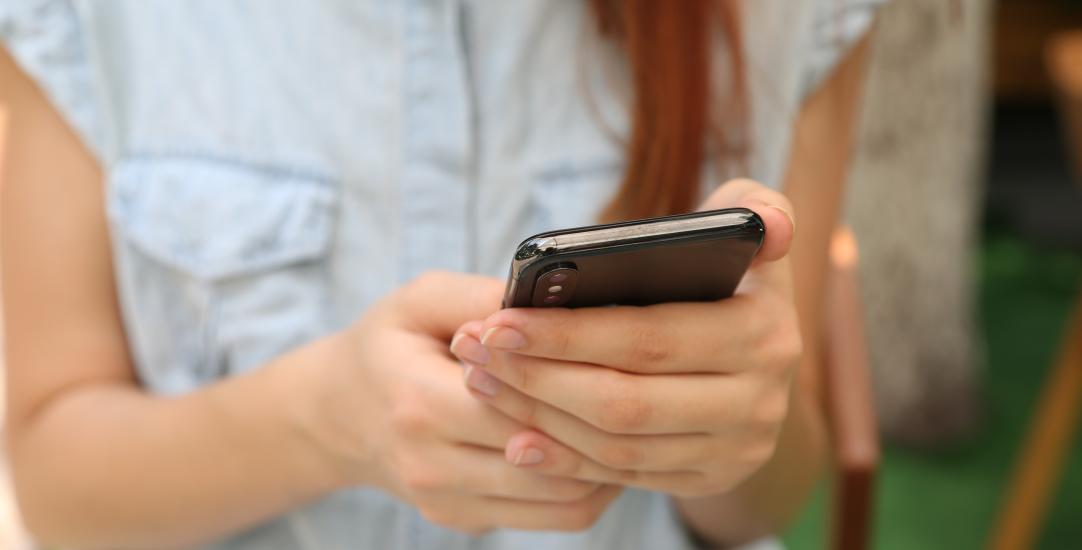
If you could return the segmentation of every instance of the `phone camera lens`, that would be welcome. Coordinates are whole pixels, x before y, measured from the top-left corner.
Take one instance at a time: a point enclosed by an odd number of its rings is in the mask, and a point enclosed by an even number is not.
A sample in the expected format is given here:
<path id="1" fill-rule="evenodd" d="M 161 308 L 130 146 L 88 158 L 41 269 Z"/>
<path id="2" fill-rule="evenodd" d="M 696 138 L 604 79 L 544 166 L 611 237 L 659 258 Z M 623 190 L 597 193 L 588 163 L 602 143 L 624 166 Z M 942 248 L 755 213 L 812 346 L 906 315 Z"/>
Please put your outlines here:
<path id="1" fill-rule="evenodd" d="M 575 307 L 576 303 L 575 296 L 580 277 L 574 264 L 561 262 L 547 265 L 536 277 L 530 298 L 530 303 L 535 307 Z"/>

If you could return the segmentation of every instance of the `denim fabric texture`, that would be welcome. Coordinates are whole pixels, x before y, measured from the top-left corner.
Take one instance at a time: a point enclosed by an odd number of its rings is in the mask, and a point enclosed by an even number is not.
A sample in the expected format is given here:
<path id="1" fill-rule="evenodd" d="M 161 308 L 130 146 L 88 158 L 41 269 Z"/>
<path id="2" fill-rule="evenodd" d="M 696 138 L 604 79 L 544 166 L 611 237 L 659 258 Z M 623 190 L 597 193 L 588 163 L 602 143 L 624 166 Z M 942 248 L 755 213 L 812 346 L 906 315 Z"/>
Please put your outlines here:
<path id="1" fill-rule="evenodd" d="M 347 325 L 377 299 L 422 272 L 437 269 L 504 275 L 517 242 L 538 231 L 592 223 L 617 186 L 624 166 L 622 138 L 628 131 L 626 67 L 611 46 L 596 37 L 585 0 L 0 0 L 0 35 L 11 53 L 81 136 L 103 166 L 119 297 L 139 380 L 150 392 L 179 394 L 259 366 L 292 348 Z M 410 507 L 374 489 L 341 492 L 209 547 L 224 549 L 379 549 L 402 548 L 485 549 L 687 548 L 690 544 L 666 495 L 627 490 L 591 531 L 573 534 L 501 531 L 477 538 L 429 524 Z M 803 101 L 853 39 L 865 31 L 880 0 L 753 0 L 744 5 L 753 107 L 751 176 L 778 187 L 785 168 L 793 120 Z M 705 194 L 729 172 L 709 165 Z"/>

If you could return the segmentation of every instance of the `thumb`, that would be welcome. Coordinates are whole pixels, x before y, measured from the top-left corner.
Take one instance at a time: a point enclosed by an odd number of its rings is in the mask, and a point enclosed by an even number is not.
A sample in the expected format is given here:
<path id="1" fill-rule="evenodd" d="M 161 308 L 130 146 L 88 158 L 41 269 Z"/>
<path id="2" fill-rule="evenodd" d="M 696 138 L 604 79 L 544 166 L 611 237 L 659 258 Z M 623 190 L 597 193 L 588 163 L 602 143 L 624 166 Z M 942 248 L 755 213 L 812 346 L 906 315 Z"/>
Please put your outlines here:
<path id="1" fill-rule="evenodd" d="M 449 339 L 461 325 L 469 321 L 483 319 L 500 309 L 504 288 L 504 281 L 492 277 L 441 271 L 434 271 L 422 274 L 404 286 L 396 295 L 395 299 L 397 312 L 404 317 L 404 322 L 410 327 L 440 338 Z"/>
<path id="2" fill-rule="evenodd" d="M 747 208 L 753 211 L 760 217 L 766 229 L 763 243 L 750 270 L 742 283 L 738 292 L 746 292 L 758 285 L 764 284 L 787 294 L 792 294 L 792 277 L 787 256 L 791 247 L 795 231 L 795 224 L 792 204 L 785 195 L 754 181 L 746 179 L 737 179 L 723 184 L 702 204 L 702 209 L 714 209 L 740 207 Z"/>
<path id="3" fill-rule="evenodd" d="M 792 204 L 785 195 L 750 179 L 736 179 L 723 184 L 701 205 L 700 210 L 704 210 L 741 207 L 754 211 L 762 220 L 766 228 L 764 242 L 756 257 L 756 263 L 773 262 L 785 257 L 789 252 L 795 229 L 795 224 Z"/>

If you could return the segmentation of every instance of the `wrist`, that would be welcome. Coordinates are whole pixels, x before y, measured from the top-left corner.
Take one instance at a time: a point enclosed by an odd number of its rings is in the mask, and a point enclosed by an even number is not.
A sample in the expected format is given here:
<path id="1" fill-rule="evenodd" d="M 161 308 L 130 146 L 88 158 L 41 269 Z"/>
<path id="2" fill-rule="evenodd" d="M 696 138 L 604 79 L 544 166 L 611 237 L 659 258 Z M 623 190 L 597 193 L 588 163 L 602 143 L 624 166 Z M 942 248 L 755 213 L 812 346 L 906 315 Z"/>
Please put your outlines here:
<path id="1" fill-rule="evenodd" d="M 353 356 L 352 341 L 346 333 L 335 333 L 313 342 L 296 351 L 296 360 L 282 362 L 276 374 L 275 392 L 279 396 L 286 434 L 302 465 L 327 492 L 357 485 L 372 485 L 371 468 L 357 467 L 361 463 L 367 463 L 367 445 L 357 439 L 356 434 L 364 432 L 355 426 L 363 419 L 350 418 L 336 406 L 342 401 L 339 395 L 356 386 L 341 381 L 342 373 L 348 371 L 339 364 Z"/>

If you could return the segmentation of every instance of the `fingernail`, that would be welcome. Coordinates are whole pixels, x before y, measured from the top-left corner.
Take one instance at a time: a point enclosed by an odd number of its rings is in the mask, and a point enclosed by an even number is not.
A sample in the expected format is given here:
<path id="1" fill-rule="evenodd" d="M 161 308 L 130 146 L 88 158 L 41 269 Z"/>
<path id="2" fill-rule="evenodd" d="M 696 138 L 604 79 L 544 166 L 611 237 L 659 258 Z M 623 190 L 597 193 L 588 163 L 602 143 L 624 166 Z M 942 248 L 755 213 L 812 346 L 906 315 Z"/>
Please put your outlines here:
<path id="1" fill-rule="evenodd" d="M 465 375 L 464 374 L 466 383 L 469 387 L 482 394 L 490 397 L 495 396 L 498 391 L 501 384 L 496 378 L 481 369 L 471 365 L 467 365 Z"/>
<path id="2" fill-rule="evenodd" d="M 483 335 L 481 339 L 481 344 L 487 347 L 510 350 L 523 348 L 526 344 L 526 339 L 521 333 L 514 329 L 507 327 L 498 327 L 489 328 Z"/>
<path id="3" fill-rule="evenodd" d="M 795 235 L 796 231 L 796 223 L 794 218 L 792 214 L 787 210 L 778 206 L 767 204 L 768 207 L 772 208 L 781 212 L 787 217 L 791 224 L 793 234 Z"/>
<path id="4" fill-rule="evenodd" d="M 451 341 L 448 349 L 453 353 L 454 353 L 461 339 L 467 335 L 463 333 L 456 333 L 453 337 Z"/>
<path id="5" fill-rule="evenodd" d="M 477 365 L 485 365 L 489 362 L 490 356 L 488 350 L 475 339 L 464 334 L 459 334 L 454 337 L 451 344 L 450 349 L 452 353 L 465 362 Z"/>
<path id="6" fill-rule="evenodd" d="M 542 450 L 530 447 L 523 447 L 516 456 L 513 464 L 516 466 L 526 466 L 539 464 L 546 458 Z"/>

